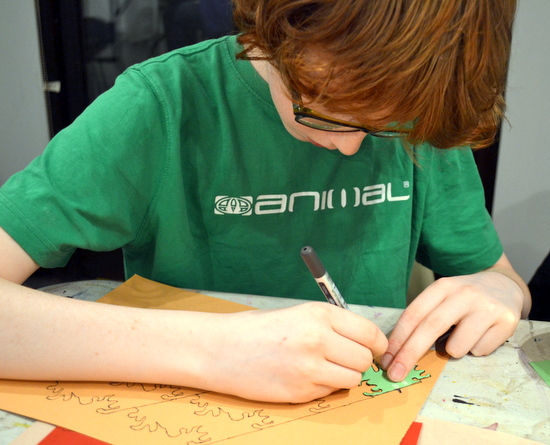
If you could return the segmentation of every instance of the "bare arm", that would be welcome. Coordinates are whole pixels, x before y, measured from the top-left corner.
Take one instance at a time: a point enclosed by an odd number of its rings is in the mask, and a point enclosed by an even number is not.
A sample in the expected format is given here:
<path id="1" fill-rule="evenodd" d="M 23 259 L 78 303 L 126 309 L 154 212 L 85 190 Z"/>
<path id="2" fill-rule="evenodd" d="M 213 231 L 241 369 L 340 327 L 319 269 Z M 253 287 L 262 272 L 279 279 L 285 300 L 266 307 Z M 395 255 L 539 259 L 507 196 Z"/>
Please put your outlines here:
<path id="1" fill-rule="evenodd" d="M 19 245 L 15 240 L 0 227 L 0 277 L 12 282 L 21 284 L 33 273 L 40 267 L 32 259 Z"/>
<path id="2" fill-rule="evenodd" d="M 0 379 L 130 381 L 182 385 L 223 392 L 257 400 L 299 402 L 311 400 L 341 388 L 351 388 L 359 383 L 362 372 L 370 366 L 373 357 L 384 352 L 388 341 L 374 324 L 356 314 L 322 303 L 312 303 L 279 310 L 221 314 L 129 308 L 68 299 L 25 288 L 11 281 L 22 282 L 37 266 L 17 244 L 2 231 L 0 237 L 0 301 Z"/>

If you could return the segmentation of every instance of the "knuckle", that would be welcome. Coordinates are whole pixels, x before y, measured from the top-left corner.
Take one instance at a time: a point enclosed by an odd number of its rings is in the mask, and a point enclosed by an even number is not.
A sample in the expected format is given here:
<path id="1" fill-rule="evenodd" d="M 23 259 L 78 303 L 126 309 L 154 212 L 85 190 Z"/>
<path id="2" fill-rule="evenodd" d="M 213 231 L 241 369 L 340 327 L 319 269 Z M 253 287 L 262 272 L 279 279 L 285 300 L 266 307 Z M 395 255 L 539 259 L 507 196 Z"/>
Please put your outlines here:
<path id="1" fill-rule="evenodd" d="M 362 381 L 362 377 L 363 373 L 361 372 L 357 372 L 352 375 L 351 375 L 348 381 L 343 385 L 342 384 L 342 389 L 352 389 L 360 385 Z"/>
<path id="2" fill-rule="evenodd" d="M 462 301 L 467 302 L 471 302 L 472 300 L 476 300 L 480 298 L 482 294 L 477 284 L 470 282 L 457 280 L 457 277 L 444 277 L 437 280 L 433 285 L 441 293 L 449 296 L 454 295 L 459 295 Z"/>
<path id="3" fill-rule="evenodd" d="M 367 348 L 364 353 L 360 355 L 362 356 L 358 358 L 358 371 L 361 371 L 361 373 L 369 369 L 373 362 L 373 358 L 372 353 Z"/>
<path id="4" fill-rule="evenodd" d="M 453 277 L 442 277 L 438 279 L 430 286 L 440 291 L 444 291 L 452 287 L 454 287 L 454 281 Z"/>
<path id="5" fill-rule="evenodd" d="M 480 306 L 482 303 L 482 310 L 486 311 L 490 313 L 500 313 L 505 311 L 507 310 L 503 308 L 502 303 L 498 298 L 493 297 L 485 296 L 485 298 L 480 299 Z"/>
<path id="6" fill-rule="evenodd" d="M 478 357 L 480 357 L 488 355 L 490 352 L 491 351 L 487 351 L 482 348 L 477 347 L 473 347 L 470 352 L 473 356 Z M 457 358 L 461 358 L 459 357 L 454 357 Z"/>
<path id="7" fill-rule="evenodd" d="M 485 298 L 483 301 L 483 306 L 479 310 L 487 314 L 487 317 L 495 320 L 495 324 L 506 326 L 510 326 L 514 330 L 519 322 L 521 314 L 517 311 L 512 310 L 509 307 L 503 306 L 502 302 L 496 298 Z"/>
<path id="8" fill-rule="evenodd" d="M 519 313 L 515 313 L 511 310 L 508 310 L 503 313 L 502 317 L 501 317 L 503 322 L 511 324 L 515 325 L 519 323 L 520 319 L 520 315 Z"/>
<path id="9" fill-rule="evenodd" d="M 509 324 L 505 326 L 502 330 L 502 340 L 501 344 L 503 344 L 506 340 L 507 339 L 513 336 L 516 330 L 519 321 L 518 319 L 515 323 Z"/>
<path id="10" fill-rule="evenodd" d="M 302 345 L 306 350 L 311 351 L 316 351 L 320 349 L 324 344 L 324 336 L 318 331 L 309 331 L 305 337 L 301 339 Z"/>
<path id="11" fill-rule="evenodd" d="M 397 339 L 390 337 L 390 339 L 388 341 L 388 345 L 387 349 L 391 351 L 396 351 L 400 350 L 403 344 L 403 342 Z"/>
<path id="12" fill-rule="evenodd" d="M 450 325 L 449 319 L 447 314 L 432 313 L 430 316 L 425 319 L 424 324 L 425 327 L 428 332 L 432 332 L 437 333 L 441 335 L 449 329 Z"/>
<path id="13" fill-rule="evenodd" d="M 305 385 L 306 387 L 314 382 L 322 362 L 318 357 L 306 354 L 302 354 L 302 356 L 287 365 L 288 366 L 287 370 L 288 374 L 292 376 L 293 380 L 301 385 Z"/>
<path id="14" fill-rule="evenodd" d="M 423 355 L 424 351 L 419 350 L 417 347 L 405 344 L 401 349 L 398 355 L 394 361 L 400 361 L 406 363 L 410 363 L 415 362 Z"/>
<path id="15" fill-rule="evenodd" d="M 372 339 L 372 345 L 380 349 L 386 350 L 388 345 L 388 340 L 385 334 L 376 325 L 365 320 L 365 321 L 369 322 L 364 326 L 363 334 L 363 338 L 368 339 Z"/>
<path id="16" fill-rule="evenodd" d="M 445 351 L 453 358 L 457 359 L 463 357 L 469 351 L 465 351 L 461 348 L 453 344 L 447 344 L 445 347 Z"/>
<path id="17" fill-rule="evenodd" d="M 422 312 L 421 308 L 416 305 L 412 304 L 403 312 L 400 318 L 399 323 L 406 326 L 416 325 L 418 320 L 422 318 Z"/>
<path id="18" fill-rule="evenodd" d="M 460 286 L 462 293 L 464 293 L 468 295 L 472 295 L 474 296 L 479 294 L 480 293 L 479 288 L 479 284 L 477 283 L 470 282 L 467 282 L 460 284 Z"/>
<path id="19" fill-rule="evenodd" d="M 329 314 L 330 307 L 327 303 L 317 302 L 309 302 L 302 305 L 302 307 L 307 313 L 316 318 L 326 318 Z"/>
<path id="20" fill-rule="evenodd" d="M 317 367 L 313 360 L 307 360 L 302 362 L 299 369 L 299 373 L 301 378 L 307 381 L 311 382 L 316 373 Z"/>

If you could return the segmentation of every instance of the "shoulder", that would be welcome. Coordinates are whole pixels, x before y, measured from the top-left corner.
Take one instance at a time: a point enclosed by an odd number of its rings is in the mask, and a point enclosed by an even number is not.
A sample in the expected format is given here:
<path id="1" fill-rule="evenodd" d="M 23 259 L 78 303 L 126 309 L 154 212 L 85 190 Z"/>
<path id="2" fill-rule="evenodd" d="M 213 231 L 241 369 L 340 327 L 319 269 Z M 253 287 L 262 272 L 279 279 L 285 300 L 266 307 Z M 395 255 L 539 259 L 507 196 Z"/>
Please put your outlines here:
<path id="1" fill-rule="evenodd" d="M 445 149 L 436 148 L 428 144 L 424 144 L 414 148 L 412 156 L 414 157 L 416 167 L 419 173 L 428 176 L 456 175 L 457 174 L 464 175 L 473 173 L 477 176 L 477 170 L 472 149 L 468 146 L 457 147 Z"/>
<path id="2" fill-rule="evenodd" d="M 211 102 L 214 106 L 218 99 L 218 92 L 227 89 L 227 85 L 232 85 L 237 77 L 236 61 L 236 54 L 240 51 L 235 36 L 228 36 L 219 39 L 209 40 L 175 50 L 133 66 L 129 68 L 117 79 L 117 83 L 131 89 L 140 88 L 145 88 L 151 91 L 159 102 L 176 112 L 182 109 L 193 109 L 198 106 L 204 107 L 205 102 Z"/>
<path id="3" fill-rule="evenodd" d="M 213 68 L 234 64 L 235 62 L 235 57 L 240 48 L 236 40 L 236 36 L 227 36 L 222 38 L 203 41 L 193 45 L 177 49 L 132 66 L 125 71 L 124 75 L 129 75 L 138 73 L 147 79 L 155 80 L 160 80 L 164 79 L 172 81 L 181 76 L 206 76 L 221 73 Z"/>

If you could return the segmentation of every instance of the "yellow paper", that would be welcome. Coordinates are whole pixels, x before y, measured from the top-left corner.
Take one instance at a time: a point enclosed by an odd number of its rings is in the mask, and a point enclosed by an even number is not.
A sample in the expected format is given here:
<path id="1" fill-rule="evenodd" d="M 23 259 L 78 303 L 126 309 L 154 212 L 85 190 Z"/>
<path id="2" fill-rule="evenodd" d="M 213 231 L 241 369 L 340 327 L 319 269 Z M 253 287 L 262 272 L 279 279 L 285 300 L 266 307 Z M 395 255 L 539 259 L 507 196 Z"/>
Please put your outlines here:
<path id="1" fill-rule="evenodd" d="M 221 443 L 229 445 L 256 444 L 283 444 L 287 445 L 309 443 L 321 444 L 378 442 L 385 444 L 398 444 L 428 396 L 447 359 L 431 351 L 419 363 L 417 367 L 432 375 L 411 386 L 375 397 L 365 396 L 365 385 L 346 391 L 339 391 L 322 399 L 303 404 L 279 404 L 255 402 L 217 393 L 173 386 L 129 383 L 0 381 L 0 408 L 68 428 L 113 444 L 181 444 Z M 153 308 L 198 310 L 208 312 L 233 312 L 252 309 L 246 306 L 159 284 L 136 276 L 101 299 L 104 303 Z"/>

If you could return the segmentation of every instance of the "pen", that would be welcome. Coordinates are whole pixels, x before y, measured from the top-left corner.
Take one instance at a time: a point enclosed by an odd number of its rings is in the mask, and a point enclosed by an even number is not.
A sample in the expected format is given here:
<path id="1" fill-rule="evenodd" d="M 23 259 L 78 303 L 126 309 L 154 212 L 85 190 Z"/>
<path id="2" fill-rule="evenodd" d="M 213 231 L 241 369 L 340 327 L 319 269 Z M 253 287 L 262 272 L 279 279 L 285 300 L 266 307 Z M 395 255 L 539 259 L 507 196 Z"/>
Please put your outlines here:
<path id="1" fill-rule="evenodd" d="M 341 294 L 312 247 L 308 246 L 304 246 L 300 252 L 301 256 L 326 298 L 329 303 L 349 310 L 348 306 Z"/>
<path id="2" fill-rule="evenodd" d="M 350 310 L 346 302 L 315 252 L 313 248 L 309 246 L 306 246 L 301 249 L 301 254 L 302 258 L 315 279 L 328 302 L 332 304 L 348 310 Z M 374 357 L 373 362 L 381 369 L 380 357 Z"/>

